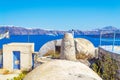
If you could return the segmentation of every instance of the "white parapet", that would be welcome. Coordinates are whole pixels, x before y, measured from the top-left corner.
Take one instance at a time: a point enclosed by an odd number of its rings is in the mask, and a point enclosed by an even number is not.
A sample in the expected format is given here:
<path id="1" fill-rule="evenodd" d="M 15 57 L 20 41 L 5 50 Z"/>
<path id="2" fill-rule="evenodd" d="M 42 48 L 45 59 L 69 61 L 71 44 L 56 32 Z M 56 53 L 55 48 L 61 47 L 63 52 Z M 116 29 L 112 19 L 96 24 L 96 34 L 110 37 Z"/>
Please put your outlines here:
<path id="1" fill-rule="evenodd" d="M 103 46 L 99 46 L 102 48 L 108 51 L 115 53 L 120 54 L 120 46 L 114 46 L 114 50 L 113 47 L 113 45 L 105 45 Z"/>

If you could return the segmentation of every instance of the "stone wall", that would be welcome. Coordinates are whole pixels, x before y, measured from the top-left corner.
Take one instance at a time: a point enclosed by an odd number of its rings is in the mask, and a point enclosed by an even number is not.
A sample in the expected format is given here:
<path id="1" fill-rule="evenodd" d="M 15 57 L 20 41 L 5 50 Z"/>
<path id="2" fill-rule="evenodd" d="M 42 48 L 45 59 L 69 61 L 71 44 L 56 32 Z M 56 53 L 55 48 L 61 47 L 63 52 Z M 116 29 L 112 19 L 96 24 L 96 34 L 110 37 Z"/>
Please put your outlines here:
<path id="1" fill-rule="evenodd" d="M 98 52 L 98 56 L 100 59 L 102 55 L 106 54 L 110 54 L 111 58 L 115 59 L 118 63 L 117 66 L 118 64 L 118 76 L 120 76 L 120 54 L 106 50 L 101 47 L 99 47 Z"/>

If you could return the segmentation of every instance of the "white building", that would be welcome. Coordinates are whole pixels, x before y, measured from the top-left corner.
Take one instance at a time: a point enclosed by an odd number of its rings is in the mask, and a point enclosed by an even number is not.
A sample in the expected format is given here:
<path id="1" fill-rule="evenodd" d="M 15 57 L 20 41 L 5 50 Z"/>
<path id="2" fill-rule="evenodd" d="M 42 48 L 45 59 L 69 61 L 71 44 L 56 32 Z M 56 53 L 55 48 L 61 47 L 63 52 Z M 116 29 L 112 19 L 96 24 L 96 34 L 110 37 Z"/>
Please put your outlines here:
<path id="1" fill-rule="evenodd" d="M 10 70 L 19 69 L 24 70 L 28 70 L 32 69 L 32 68 L 34 65 L 34 54 L 33 56 L 34 50 L 34 43 L 9 43 L 11 44 L 7 44 L 3 45 L 3 68 Z"/>

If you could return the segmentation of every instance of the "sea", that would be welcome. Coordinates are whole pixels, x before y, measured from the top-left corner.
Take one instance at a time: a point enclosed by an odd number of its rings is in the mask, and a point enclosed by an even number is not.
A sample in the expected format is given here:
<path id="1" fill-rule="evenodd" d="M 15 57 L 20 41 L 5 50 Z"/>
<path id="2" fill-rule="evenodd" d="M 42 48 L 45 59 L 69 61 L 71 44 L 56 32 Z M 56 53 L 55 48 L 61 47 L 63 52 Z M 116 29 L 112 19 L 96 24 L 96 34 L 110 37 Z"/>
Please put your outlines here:
<path id="1" fill-rule="evenodd" d="M 48 42 L 54 40 L 61 39 L 65 36 L 61 35 L 55 35 L 57 36 L 53 35 L 10 35 L 10 38 L 5 38 L 0 40 L 0 49 L 2 49 L 4 44 L 6 44 L 14 42 L 19 42 L 34 43 L 35 45 L 35 49 L 34 49 L 37 53 L 43 45 Z M 113 39 L 112 38 L 108 39 L 102 39 L 104 40 L 100 42 L 101 38 L 100 40 L 100 37 L 97 37 L 97 38 L 93 36 L 90 36 L 86 35 L 88 36 L 84 35 L 76 35 L 73 37 L 78 38 L 83 38 L 87 39 L 92 42 L 95 47 L 98 47 L 100 44 L 101 42 L 101 45 L 113 45 Z M 114 44 L 116 45 L 120 45 L 120 40 L 119 42 L 120 39 L 116 39 L 119 41 L 115 41 Z"/>

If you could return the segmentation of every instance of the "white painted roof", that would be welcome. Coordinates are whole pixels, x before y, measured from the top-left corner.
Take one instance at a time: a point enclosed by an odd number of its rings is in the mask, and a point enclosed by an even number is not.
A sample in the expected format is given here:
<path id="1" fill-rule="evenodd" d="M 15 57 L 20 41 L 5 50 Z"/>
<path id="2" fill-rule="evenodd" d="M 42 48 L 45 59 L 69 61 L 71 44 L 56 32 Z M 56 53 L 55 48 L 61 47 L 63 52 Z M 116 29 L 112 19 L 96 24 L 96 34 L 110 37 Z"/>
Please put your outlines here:
<path id="1" fill-rule="evenodd" d="M 31 45 L 34 45 L 34 43 L 23 43 L 18 42 L 14 43 L 10 43 L 5 45 L 29 45 L 27 46 Z"/>
<path id="2" fill-rule="evenodd" d="M 99 46 L 102 48 L 108 51 L 115 53 L 120 54 L 120 46 L 115 46 L 113 47 L 112 45 L 106 46 L 107 45 L 103 46 Z"/>

